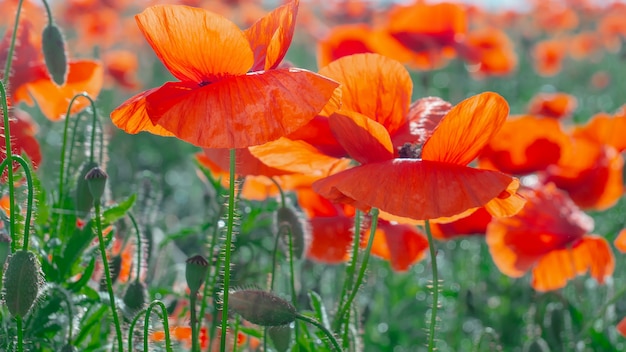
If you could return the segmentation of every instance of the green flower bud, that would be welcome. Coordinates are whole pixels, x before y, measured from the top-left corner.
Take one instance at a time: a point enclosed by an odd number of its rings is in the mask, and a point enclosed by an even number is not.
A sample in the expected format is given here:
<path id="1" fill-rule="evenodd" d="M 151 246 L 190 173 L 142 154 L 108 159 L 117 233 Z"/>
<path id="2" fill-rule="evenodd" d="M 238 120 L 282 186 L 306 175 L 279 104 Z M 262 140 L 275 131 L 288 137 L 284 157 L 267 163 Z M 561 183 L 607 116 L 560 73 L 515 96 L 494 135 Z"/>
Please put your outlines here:
<path id="1" fill-rule="evenodd" d="M 42 282 L 41 266 L 35 254 L 29 251 L 19 250 L 14 253 L 10 258 L 6 273 L 4 279 L 5 297 L 5 301 L 10 313 L 14 316 L 19 316 L 23 317 L 29 312 L 35 301 L 38 295 L 40 286 Z"/>
<path id="2" fill-rule="evenodd" d="M 244 319 L 261 326 L 279 326 L 288 324 L 296 320 L 297 313 L 296 308 L 289 302 L 277 296 L 272 293 L 259 290 L 241 290 L 230 293 L 229 298 L 229 309 L 240 315 Z"/>
<path id="3" fill-rule="evenodd" d="M 186 281 L 192 295 L 198 292 L 204 281 L 207 274 L 209 264 L 206 258 L 200 255 L 196 255 L 187 259 L 186 264 Z"/>
<path id="4" fill-rule="evenodd" d="M 291 327 L 285 325 L 282 326 L 277 326 L 269 328 L 267 332 L 275 348 L 279 352 L 284 352 L 288 351 L 290 346 L 291 340 Z"/>
<path id="5" fill-rule="evenodd" d="M 85 179 L 87 183 L 89 190 L 93 198 L 95 203 L 99 203 L 105 190 L 106 182 L 108 175 L 103 170 L 98 167 L 94 167 L 85 175 Z"/>
<path id="6" fill-rule="evenodd" d="M 123 301 L 131 316 L 144 307 L 148 295 L 146 285 L 138 280 L 134 280 L 129 284 L 123 297 Z"/>
<path id="7" fill-rule="evenodd" d="M 94 199 L 89 189 L 88 182 L 85 177 L 90 170 L 99 165 L 94 162 L 84 162 L 81 167 L 77 177 L 77 182 L 75 191 L 75 195 L 76 209 L 79 217 L 84 217 L 88 215 L 92 208 L 94 204 Z"/>
<path id="8" fill-rule="evenodd" d="M 42 46 L 45 63 L 49 73 L 53 81 L 60 86 L 64 84 L 66 80 L 68 72 L 68 67 L 67 56 L 65 48 L 65 42 L 62 34 L 59 28 L 54 24 L 49 24 L 44 30 L 42 36 Z"/>
<path id="9" fill-rule="evenodd" d="M 291 207 L 280 207 L 276 213 L 276 221 L 278 228 L 278 234 L 283 236 L 284 242 L 288 247 L 290 235 L 292 239 L 292 249 L 295 258 L 302 259 L 309 244 L 310 234 L 310 227 L 304 218 L 304 216 Z"/>

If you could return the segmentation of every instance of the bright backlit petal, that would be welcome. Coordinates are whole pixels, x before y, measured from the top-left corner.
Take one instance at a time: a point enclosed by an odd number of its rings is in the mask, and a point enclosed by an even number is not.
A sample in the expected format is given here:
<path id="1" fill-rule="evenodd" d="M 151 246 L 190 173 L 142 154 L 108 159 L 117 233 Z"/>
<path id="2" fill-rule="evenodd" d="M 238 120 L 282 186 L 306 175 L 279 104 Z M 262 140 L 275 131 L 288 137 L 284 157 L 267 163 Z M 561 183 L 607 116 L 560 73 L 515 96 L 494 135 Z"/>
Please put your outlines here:
<path id="1" fill-rule="evenodd" d="M 248 39 L 254 54 L 254 64 L 251 70 L 256 71 L 275 69 L 284 57 L 291 42 L 294 30 L 299 3 L 299 0 L 294 0 L 274 10 L 264 17 L 260 19 L 249 28 L 244 31 Z"/>
<path id="2" fill-rule="evenodd" d="M 181 81 L 190 81 L 198 83 L 210 83 L 229 76 L 245 74 L 251 68 L 254 59 L 252 51 L 244 32 L 229 20 L 221 16 L 199 8 L 173 5 L 160 5 L 147 8 L 142 13 L 135 16 L 138 26 L 157 55 L 172 74 Z"/>
<path id="3" fill-rule="evenodd" d="M 357 54 L 338 59 L 320 70 L 319 73 L 341 83 L 343 93 L 341 110 L 358 112 L 380 123 L 392 134 L 405 124 L 412 93 L 412 83 L 409 73 L 403 65 L 396 61 L 377 54 Z"/>
<path id="4" fill-rule="evenodd" d="M 267 143 L 296 130 L 314 118 L 334 93 L 337 83 L 309 71 L 296 69 L 278 69 L 269 71 L 228 78 L 197 89 L 187 89 L 187 86 L 174 84 L 166 85 L 147 97 L 147 111 L 153 122 L 162 126 L 173 133 L 179 138 L 200 147 L 217 148 L 242 148 Z"/>
<path id="5" fill-rule="evenodd" d="M 418 231 L 414 226 L 399 224 L 392 224 L 385 221 L 380 221 L 379 228 L 383 231 L 389 254 L 385 259 L 389 260 L 394 271 L 404 271 L 409 270 L 410 266 L 424 258 L 428 245 L 428 241 L 424 235 Z"/>
<path id="6" fill-rule="evenodd" d="M 314 190 L 332 201 L 351 204 L 363 210 L 375 207 L 394 215 L 422 220 L 453 216 L 469 209 L 483 206 L 506 190 L 514 179 L 499 172 L 469 168 L 451 164 L 413 159 L 395 159 L 356 167 L 315 182 L 313 186 Z"/>
<path id="7" fill-rule="evenodd" d="M 490 92 L 486 92 L 464 100 L 455 106 L 447 113 L 423 147 L 422 158 L 426 160 L 445 162 L 461 165 L 466 165 L 474 159 L 482 149 L 498 131 L 507 118 L 509 109 L 506 101 L 500 95 Z"/>
<path id="8" fill-rule="evenodd" d="M 340 113 L 335 113 L 329 117 L 330 127 L 337 140 L 351 157 L 362 164 L 387 160 L 394 158 L 393 146 L 389 135 L 384 126 L 369 118 L 359 113 L 348 111 L 343 111 Z"/>
<path id="9" fill-rule="evenodd" d="M 150 119 L 146 111 L 146 97 L 158 89 L 160 89 L 157 87 L 135 95 L 111 112 L 111 121 L 119 128 L 130 134 L 135 134 L 144 131 L 163 136 L 173 136 L 173 134 L 162 127 L 153 123 Z"/>
<path id="10" fill-rule="evenodd" d="M 289 174 L 289 172 L 270 167 L 265 164 L 251 154 L 248 148 L 242 148 L 240 149 L 236 149 L 236 163 L 235 170 L 238 175 L 261 175 L 270 177 Z M 229 169 L 230 161 L 230 150 L 228 149 L 204 148 L 203 153 L 204 155 L 223 170 L 226 171 Z"/>

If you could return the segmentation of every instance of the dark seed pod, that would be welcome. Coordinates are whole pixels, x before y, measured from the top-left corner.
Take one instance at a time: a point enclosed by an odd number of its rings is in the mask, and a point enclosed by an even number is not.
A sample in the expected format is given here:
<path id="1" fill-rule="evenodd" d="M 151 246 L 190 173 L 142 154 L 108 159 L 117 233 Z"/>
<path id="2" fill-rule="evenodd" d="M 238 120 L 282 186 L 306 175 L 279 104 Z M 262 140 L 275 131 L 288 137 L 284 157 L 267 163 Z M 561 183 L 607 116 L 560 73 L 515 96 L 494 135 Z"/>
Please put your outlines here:
<path id="1" fill-rule="evenodd" d="M 78 174 L 77 178 L 77 182 L 75 192 L 76 209 L 79 217 L 86 217 L 91 210 L 94 204 L 94 199 L 89 188 L 88 181 L 84 178 L 90 170 L 99 165 L 95 162 L 91 162 L 87 161 L 81 167 Z"/>
<path id="2" fill-rule="evenodd" d="M 56 25 L 51 23 L 44 30 L 42 36 L 42 48 L 46 66 L 51 77 L 56 84 L 60 86 L 64 84 L 67 78 L 68 68 L 67 56 L 65 48 L 65 41 L 60 30 Z"/>
<path id="3" fill-rule="evenodd" d="M 129 284 L 123 297 L 123 301 L 129 312 L 132 315 L 138 311 L 143 308 L 146 302 L 147 294 L 147 289 L 144 283 L 137 280 L 134 280 Z"/>
<path id="4" fill-rule="evenodd" d="M 290 346 L 291 340 L 291 327 L 285 325 L 283 326 L 278 326 L 269 328 L 267 332 L 275 348 L 279 352 L 284 352 L 288 351 Z"/>
<path id="5" fill-rule="evenodd" d="M 41 270 L 41 266 L 35 254 L 29 251 L 19 250 L 14 253 L 10 258 L 4 279 L 5 297 L 5 301 L 10 313 L 14 316 L 24 317 L 30 310 L 37 298 L 42 279 Z"/>
<path id="6" fill-rule="evenodd" d="M 200 255 L 196 255 L 187 259 L 186 264 L 186 281 L 192 295 L 198 292 L 204 281 L 207 274 L 209 262 L 204 257 Z"/>
<path id="7" fill-rule="evenodd" d="M 284 241 L 288 246 L 289 242 L 289 238 L 287 236 L 291 235 L 293 253 L 296 258 L 301 259 L 304 255 L 308 245 L 310 236 L 310 230 L 308 224 L 304 218 L 304 216 L 291 207 L 288 206 L 279 208 L 276 213 L 276 221 L 278 228 L 278 234 L 285 236 Z"/>
<path id="8" fill-rule="evenodd" d="M 296 308 L 289 302 L 277 296 L 272 293 L 259 290 L 241 290 L 230 293 L 229 298 L 229 309 L 240 315 L 244 319 L 261 326 L 279 326 L 288 324 L 294 321 L 297 316 Z"/>

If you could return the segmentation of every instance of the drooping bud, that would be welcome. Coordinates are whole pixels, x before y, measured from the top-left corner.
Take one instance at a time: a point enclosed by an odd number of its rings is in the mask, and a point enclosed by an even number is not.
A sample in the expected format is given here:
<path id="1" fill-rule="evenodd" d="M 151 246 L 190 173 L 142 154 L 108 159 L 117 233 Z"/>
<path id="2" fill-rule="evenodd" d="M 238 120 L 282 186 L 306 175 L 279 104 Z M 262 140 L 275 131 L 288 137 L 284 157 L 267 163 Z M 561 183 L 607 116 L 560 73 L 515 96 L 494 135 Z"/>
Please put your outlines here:
<path id="1" fill-rule="evenodd" d="M 85 180 L 87 180 L 87 184 L 90 192 L 93 198 L 95 203 L 99 203 L 105 190 L 106 182 L 108 175 L 103 170 L 98 167 L 93 167 L 85 176 Z"/>
<path id="2" fill-rule="evenodd" d="M 68 67 L 67 56 L 65 48 L 65 41 L 59 27 L 52 23 L 50 23 L 45 28 L 42 35 L 42 46 L 45 63 L 49 73 L 53 81 L 60 86 L 64 84 L 66 80 L 68 72 Z"/>
<path id="3" fill-rule="evenodd" d="M 196 255 L 187 259 L 186 264 L 186 272 L 185 272 L 187 284 L 189 288 L 192 295 L 198 292 L 204 281 L 206 277 L 209 263 L 208 263 L 207 259 L 200 255 Z"/>
<path id="4" fill-rule="evenodd" d="M 301 259 L 304 255 L 309 243 L 310 235 L 310 228 L 303 215 L 301 214 L 295 209 L 289 206 L 285 206 L 278 209 L 276 213 L 276 221 L 279 235 L 283 235 L 284 241 L 288 247 L 289 241 L 289 236 L 291 236 L 293 253 L 296 258 Z"/>
<path id="5" fill-rule="evenodd" d="M 5 301 L 10 313 L 14 316 L 24 317 L 29 312 L 35 301 L 38 295 L 40 286 L 42 282 L 41 266 L 35 254 L 29 251 L 19 250 L 14 253 L 10 258 L 6 273 L 4 279 L 5 297 Z"/>
<path id="6" fill-rule="evenodd" d="M 277 296 L 272 293 L 259 290 L 241 290 L 230 293 L 229 298 L 229 309 L 240 315 L 244 319 L 255 324 L 263 326 L 279 326 L 288 324 L 296 320 L 297 314 L 296 308 L 289 302 Z"/>
<path id="7" fill-rule="evenodd" d="M 99 165 L 94 162 L 88 162 L 83 163 L 78 174 L 75 192 L 75 203 L 76 209 L 79 217 L 84 217 L 89 214 L 94 204 L 94 199 L 89 189 L 88 182 L 85 177 L 90 170 Z"/>
<path id="8" fill-rule="evenodd" d="M 146 285 L 138 280 L 133 280 L 128 286 L 123 297 L 123 301 L 125 305 L 128 310 L 129 315 L 132 316 L 138 311 L 144 307 L 148 295 Z"/>

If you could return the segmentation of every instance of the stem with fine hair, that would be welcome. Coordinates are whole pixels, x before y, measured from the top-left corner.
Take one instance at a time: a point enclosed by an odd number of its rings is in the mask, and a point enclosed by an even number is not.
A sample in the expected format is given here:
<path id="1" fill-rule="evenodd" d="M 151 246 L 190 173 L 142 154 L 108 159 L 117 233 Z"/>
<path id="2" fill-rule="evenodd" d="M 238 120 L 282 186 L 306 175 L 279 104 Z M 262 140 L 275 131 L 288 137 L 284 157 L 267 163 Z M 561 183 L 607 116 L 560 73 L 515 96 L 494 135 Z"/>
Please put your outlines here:
<path id="1" fill-rule="evenodd" d="M 2 94 L 1 100 L 3 117 L 5 144 L 5 149 L 6 159 L 11 161 L 7 166 L 7 172 L 9 192 L 9 220 L 10 224 L 9 229 L 11 241 L 11 253 L 15 252 L 16 241 L 15 228 L 15 218 L 14 214 L 15 210 L 15 186 L 13 182 L 12 148 L 11 144 L 10 121 L 8 111 L 8 97 L 6 91 L 6 87 L 4 83 L 0 82 L 0 91 Z M 22 1 L 20 0 L 16 17 L 16 25 L 14 31 L 7 61 L 7 68 L 5 71 L 5 79 L 8 79 L 8 73 L 12 56 L 12 51 L 15 39 L 15 33 L 17 30 L 17 19 L 19 16 Z"/>
<path id="2" fill-rule="evenodd" d="M 230 154 L 229 177 L 229 189 L 228 210 L 227 227 L 226 240 L 224 246 L 224 274 L 223 293 L 222 316 L 222 326 L 220 346 L 220 351 L 225 352 L 226 348 L 226 336 L 228 325 L 228 306 L 230 282 L 231 249 L 234 225 L 235 201 L 235 178 L 236 156 L 235 149 L 230 148 Z"/>
<path id="3" fill-rule="evenodd" d="M 356 270 L 356 266 L 358 259 L 358 254 L 360 246 L 361 234 L 361 212 L 357 209 L 354 216 L 355 216 L 353 240 L 353 245 L 350 264 L 347 268 L 346 273 L 346 278 L 344 282 L 338 306 L 340 308 L 342 307 L 346 299 L 348 292 L 354 281 L 354 277 Z M 339 328 L 342 324 L 340 317 L 336 315 L 333 326 L 335 331 L 339 331 Z"/>
<path id="4" fill-rule="evenodd" d="M 22 167 L 24 171 L 27 182 L 27 204 L 24 228 L 23 250 L 26 251 L 28 250 L 29 240 L 29 230 L 31 219 L 32 214 L 33 196 L 33 185 L 31 172 L 28 164 L 22 157 L 14 154 L 11 158 L 13 161 L 17 161 Z"/>
<path id="5" fill-rule="evenodd" d="M 433 237 L 431 231 L 430 225 L 430 221 L 426 219 L 425 224 L 425 229 L 427 236 L 429 244 L 429 248 L 431 259 L 431 263 L 433 282 L 433 304 L 431 310 L 431 320 L 429 326 L 428 351 L 431 352 L 435 350 L 435 335 L 438 306 L 439 284 L 436 253 L 436 250 Z"/>
<path id="6" fill-rule="evenodd" d="M 46 0 L 42 0 L 43 3 L 46 11 L 49 23 L 49 25 L 52 25 L 53 21 L 52 13 L 49 5 L 47 1 Z"/>
<path id="7" fill-rule="evenodd" d="M 137 246 L 136 253 L 137 251 L 137 259 L 136 257 L 137 262 L 136 267 L 137 267 L 136 272 L 136 280 L 139 280 L 141 275 L 142 259 L 142 240 L 140 230 L 137 221 L 130 210 L 127 214 L 131 221 L 134 227 L 136 236 Z"/>
<path id="8" fill-rule="evenodd" d="M 297 319 L 304 321 L 311 324 L 315 326 L 327 336 L 333 347 L 336 351 L 337 352 L 341 352 L 342 350 L 338 342 L 331 331 L 328 329 L 322 324 L 316 320 L 307 316 L 298 313 L 296 316 Z"/>
<path id="9" fill-rule="evenodd" d="M 364 251 L 362 263 L 357 277 L 353 288 L 351 291 L 349 296 L 344 305 L 338 310 L 337 321 L 342 321 L 344 316 L 346 315 L 352 304 L 358 292 L 358 290 L 363 281 L 370 256 L 371 251 L 373 244 L 375 234 L 377 227 L 379 210 L 376 208 L 372 208 L 370 212 L 372 217 L 371 224 L 370 233 L 365 251 Z"/>
<path id="10" fill-rule="evenodd" d="M 154 300 L 156 301 L 151 302 L 146 311 L 146 317 L 144 323 L 144 351 L 149 351 L 147 341 L 149 340 L 147 337 L 149 329 L 149 325 L 148 322 L 152 311 L 154 306 L 158 306 L 161 310 L 161 317 L 165 335 L 166 352 L 173 352 L 172 348 L 169 327 L 167 309 L 163 303 L 158 300 Z"/>
<path id="11" fill-rule="evenodd" d="M 94 202 L 96 231 L 98 236 L 99 246 L 100 251 L 103 263 L 104 272 L 106 280 L 106 284 L 110 301 L 110 305 L 116 330 L 118 346 L 119 351 L 123 352 L 123 342 L 121 328 L 116 308 L 115 297 L 113 290 L 108 261 L 106 255 L 106 250 L 102 231 L 101 216 L 101 211 L 99 202 Z"/>
<path id="12" fill-rule="evenodd" d="M 8 84 L 9 80 L 12 61 L 15 48 L 20 16 L 23 2 L 23 0 L 19 0 L 17 6 L 15 17 L 15 22 L 8 51 L 6 56 L 7 60 L 5 64 L 4 74 L 3 81 L 3 88 Z"/>
<path id="13" fill-rule="evenodd" d="M 290 286 L 292 293 L 292 304 L 297 307 L 297 296 L 295 286 L 295 279 L 294 260 L 292 232 L 290 227 L 287 228 L 289 240 L 289 253 L 290 275 Z M 296 322 L 294 332 L 295 339 L 297 342 L 299 333 L 298 325 Z"/>

